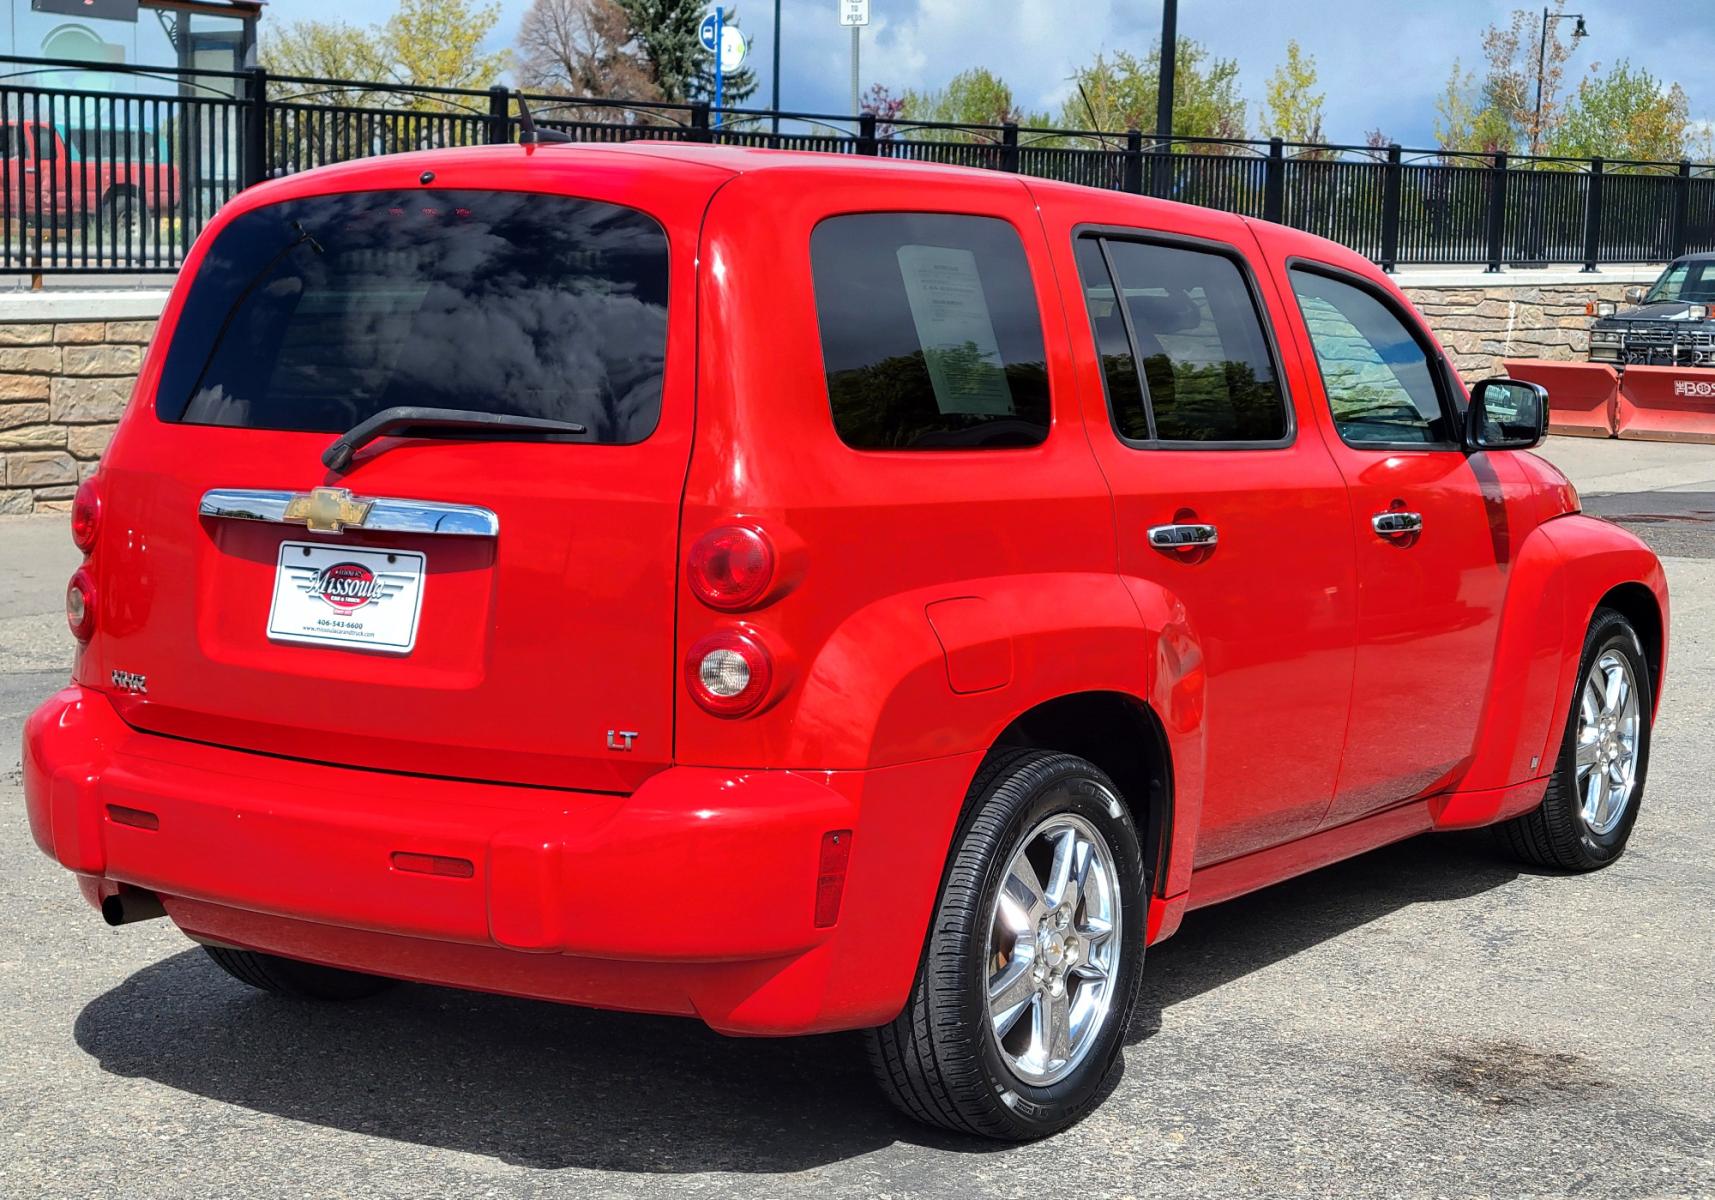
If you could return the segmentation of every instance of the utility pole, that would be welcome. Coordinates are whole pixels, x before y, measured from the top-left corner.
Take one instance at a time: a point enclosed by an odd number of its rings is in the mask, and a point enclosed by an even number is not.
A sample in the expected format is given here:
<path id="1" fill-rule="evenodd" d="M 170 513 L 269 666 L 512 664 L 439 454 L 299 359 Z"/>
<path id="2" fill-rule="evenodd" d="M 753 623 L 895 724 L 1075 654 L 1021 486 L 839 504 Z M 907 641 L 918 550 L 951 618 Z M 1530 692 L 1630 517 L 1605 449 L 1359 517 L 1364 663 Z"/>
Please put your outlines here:
<path id="1" fill-rule="evenodd" d="M 781 105 L 780 90 L 781 32 L 781 0 L 774 0 L 774 15 L 772 57 L 772 133 L 778 135 L 780 128 L 780 109 Z"/>
<path id="2" fill-rule="evenodd" d="M 1544 7 L 1539 44 L 1539 55 L 1536 91 L 1535 113 L 1532 127 L 1531 150 L 1532 155 L 1540 152 L 1546 45 L 1551 24 L 1562 19 L 1575 19 L 1572 37 L 1574 44 L 1587 35 L 1585 17 L 1581 14 L 1556 13 Z"/>
<path id="3" fill-rule="evenodd" d="M 1163 142 L 1172 136 L 1175 73 L 1177 12 L 1178 0 L 1163 0 L 1161 43 L 1158 82 L 1158 97 L 1156 135 L 1158 142 Z"/>

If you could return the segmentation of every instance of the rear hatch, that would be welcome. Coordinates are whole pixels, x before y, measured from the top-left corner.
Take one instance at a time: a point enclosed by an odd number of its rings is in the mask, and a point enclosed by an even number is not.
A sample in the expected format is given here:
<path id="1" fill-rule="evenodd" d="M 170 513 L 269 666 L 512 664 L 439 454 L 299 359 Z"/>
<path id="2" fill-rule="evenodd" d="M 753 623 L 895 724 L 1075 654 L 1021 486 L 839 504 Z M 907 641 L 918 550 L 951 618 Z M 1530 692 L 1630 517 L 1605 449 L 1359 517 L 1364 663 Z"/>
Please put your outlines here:
<path id="1" fill-rule="evenodd" d="M 103 466 L 96 633 L 80 664 L 80 680 L 96 686 L 141 676 L 145 690 L 115 692 L 122 716 L 135 727 L 221 745 L 369 768 L 625 792 L 669 761 L 674 690 L 673 624 L 679 512 L 693 424 L 694 247 L 701 210 L 719 174 L 695 170 L 705 189 L 638 186 L 650 162 L 608 153 L 576 171 L 577 196 L 481 188 L 492 173 L 445 168 L 433 187 L 417 183 L 421 162 L 387 172 L 392 185 L 280 198 L 226 219 L 173 301 L 127 417 Z M 584 432 L 407 425 L 358 449 L 347 470 L 325 468 L 321 458 L 338 434 L 401 406 L 577 424 Z"/>

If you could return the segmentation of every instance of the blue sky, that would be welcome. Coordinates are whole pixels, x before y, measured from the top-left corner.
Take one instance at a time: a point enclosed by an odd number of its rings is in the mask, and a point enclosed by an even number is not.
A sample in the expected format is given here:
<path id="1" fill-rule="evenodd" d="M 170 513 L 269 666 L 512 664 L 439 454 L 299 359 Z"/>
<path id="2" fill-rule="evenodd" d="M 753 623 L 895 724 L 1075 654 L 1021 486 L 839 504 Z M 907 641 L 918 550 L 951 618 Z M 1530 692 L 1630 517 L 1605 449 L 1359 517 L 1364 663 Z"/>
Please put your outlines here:
<path id="1" fill-rule="evenodd" d="M 1456 56 L 1469 68 L 1481 62 L 1481 31 L 1491 22 L 1504 23 L 1517 3 L 1506 0 L 1181 0 L 1180 32 L 1240 63 L 1242 86 L 1256 124 L 1266 79 L 1294 37 L 1317 61 L 1325 103 L 1327 134 L 1335 141 L 1358 141 L 1377 126 L 1402 144 L 1428 144 L 1434 121 L 1433 106 Z M 863 32 L 862 87 L 881 81 L 894 89 L 939 86 L 962 68 L 985 65 L 1010 82 L 1023 107 L 1058 111 L 1072 69 L 1101 50 L 1147 50 L 1159 28 L 1160 0 L 871 0 L 872 24 Z M 1715 56 L 1715 23 L 1697 16 L 1709 0 L 1571 0 L 1567 8 L 1585 13 L 1591 36 L 1579 45 L 1572 63 L 1573 72 L 1624 58 L 1686 88 L 1695 119 L 1715 117 L 1715 85 L 1707 66 Z M 782 0 L 782 105 L 791 110 L 845 113 L 849 107 L 850 35 L 837 24 L 837 0 Z M 271 0 L 264 21 L 306 17 L 360 21 L 381 18 L 392 7 L 384 0 Z M 768 103 L 773 32 L 773 0 L 742 0 L 738 8 L 762 85 L 753 103 Z M 529 0 L 502 0 L 502 17 L 493 41 L 510 46 Z"/>

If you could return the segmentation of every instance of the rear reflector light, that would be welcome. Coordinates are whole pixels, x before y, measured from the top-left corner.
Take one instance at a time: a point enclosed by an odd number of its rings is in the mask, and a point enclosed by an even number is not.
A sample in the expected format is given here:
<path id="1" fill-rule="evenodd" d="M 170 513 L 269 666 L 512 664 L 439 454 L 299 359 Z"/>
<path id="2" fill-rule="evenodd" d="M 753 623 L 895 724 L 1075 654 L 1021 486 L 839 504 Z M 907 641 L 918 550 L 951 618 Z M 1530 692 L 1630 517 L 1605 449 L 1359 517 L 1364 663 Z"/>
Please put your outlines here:
<path id="1" fill-rule="evenodd" d="M 474 864 L 469 860 L 456 857 L 406 852 L 392 852 L 391 859 L 393 867 L 401 871 L 456 878 L 471 878 L 474 874 Z"/>
<path id="2" fill-rule="evenodd" d="M 151 811 L 113 804 L 106 805 L 109 820 L 114 823 L 151 831 L 159 829 L 159 819 L 157 814 Z"/>
<path id="3" fill-rule="evenodd" d="M 825 833 L 821 844 L 815 900 L 814 923 L 817 928 L 833 927 L 838 918 L 849 859 L 852 834 L 849 829 Z"/>
<path id="4" fill-rule="evenodd" d="M 773 669 L 771 656 L 757 641 L 736 631 L 721 631 L 703 638 L 693 646 L 685 661 L 686 684 L 694 699 L 707 711 L 722 716 L 736 716 L 752 711 L 766 698 L 772 685 Z"/>
<path id="5" fill-rule="evenodd" d="M 68 585 L 66 595 L 66 612 L 69 629 L 79 642 L 88 642 L 93 635 L 96 619 L 96 599 L 93 582 L 87 571 L 80 567 L 73 575 Z"/>
<path id="6" fill-rule="evenodd" d="M 767 536 L 758 530 L 741 526 L 724 526 L 705 533 L 693 544 L 688 557 L 688 577 L 692 590 L 703 603 L 724 611 L 736 611 L 754 606 L 766 595 L 774 579 L 776 559 L 773 547 Z"/>
<path id="7" fill-rule="evenodd" d="M 93 549 L 96 542 L 101 508 L 100 487 L 95 476 L 91 476 L 80 485 L 75 494 L 71 515 L 71 530 L 73 541 L 80 551 L 87 554 Z"/>

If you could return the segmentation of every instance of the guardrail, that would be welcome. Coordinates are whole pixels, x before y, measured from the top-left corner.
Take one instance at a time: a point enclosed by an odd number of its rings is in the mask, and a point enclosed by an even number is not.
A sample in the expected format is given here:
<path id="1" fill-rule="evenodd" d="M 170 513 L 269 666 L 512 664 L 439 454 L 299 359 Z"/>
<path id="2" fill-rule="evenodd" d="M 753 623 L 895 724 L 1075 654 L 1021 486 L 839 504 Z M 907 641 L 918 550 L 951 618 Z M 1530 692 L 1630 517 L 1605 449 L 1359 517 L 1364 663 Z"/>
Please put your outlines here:
<path id="1" fill-rule="evenodd" d="M 1520 265 L 1664 261 L 1690 250 L 1715 249 L 1715 168 L 1679 163 L 1576 160 L 1384 147 L 1199 138 L 1155 139 L 1144 134 L 880 120 L 874 117 L 524 94 L 541 125 L 563 130 L 579 141 L 676 140 L 848 153 L 975 166 L 1163 197 L 1282 222 L 1341 242 L 1381 264 Z M 359 81 L 0 56 L 0 271 L 101 273 L 175 270 L 208 217 L 238 190 L 267 178 L 328 163 L 411 149 L 511 142 L 517 134 L 515 91 L 411 87 Z"/>

